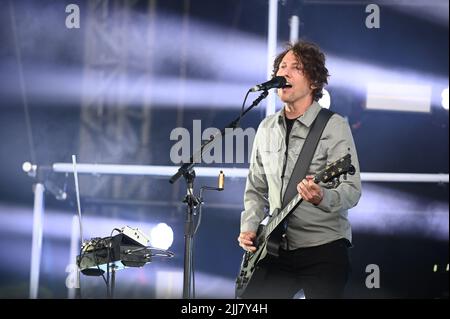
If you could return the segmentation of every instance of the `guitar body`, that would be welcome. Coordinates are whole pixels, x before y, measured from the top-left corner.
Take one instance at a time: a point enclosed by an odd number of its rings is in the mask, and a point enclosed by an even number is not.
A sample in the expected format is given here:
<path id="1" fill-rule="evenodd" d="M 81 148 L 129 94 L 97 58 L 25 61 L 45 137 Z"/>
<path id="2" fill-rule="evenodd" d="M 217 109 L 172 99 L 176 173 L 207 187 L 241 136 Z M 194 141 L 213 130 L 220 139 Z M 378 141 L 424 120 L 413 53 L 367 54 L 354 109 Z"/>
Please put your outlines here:
<path id="1" fill-rule="evenodd" d="M 279 248 L 284 231 L 282 225 L 280 225 L 274 230 L 270 234 L 267 238 L 265 238 L 266 232 L 266 228 L 261 224 L 258 229 L 255 244 L 257 250 L 253 253 L 247 252 L 243 255 L 241 265 L 240 272 L 236 281 L 235 293 L 237 298 L 241 298 L 244 296 L 244 292 L 252 287 L 254 282 L 258 281 L 259 277 L 264 276 L 266 270 L 264 264 L 271 258 L 277 258 L 279 255 Z M 278 215 L 278 210 L 275 210 L 274 216 Z"/>
<path id="2" fill-rule="evenodd" d="M 264 260 L 267 256 L 267 252 L 266 247 L 267 242 L 265 240 L 257 249 L 254 253 L 247 252 L 243 255 L 239 274 L 236 280 L 235 293 L 236 298 L 245 298 L 245 292 L 250 290 L 247 288 L 251 288 L 252 284 L 257 281 L 257 274 L 264 275 L 264 274 L 257 271 L 264 266 Z"/>

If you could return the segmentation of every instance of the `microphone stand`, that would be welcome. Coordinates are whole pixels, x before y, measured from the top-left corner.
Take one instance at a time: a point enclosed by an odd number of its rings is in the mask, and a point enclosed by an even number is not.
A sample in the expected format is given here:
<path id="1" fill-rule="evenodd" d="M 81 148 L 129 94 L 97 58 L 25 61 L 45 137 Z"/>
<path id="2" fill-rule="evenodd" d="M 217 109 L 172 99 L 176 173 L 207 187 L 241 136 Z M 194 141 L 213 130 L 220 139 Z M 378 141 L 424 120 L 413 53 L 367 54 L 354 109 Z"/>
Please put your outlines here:
<path id="1" fill-rule="evenodd" d="M 261 100 L 268 96 L 268 90 L 264 90 L 257 99 L 254 100 L 251 106 L 250 106 L 218 133 L 213 136 L 202 144 L 199 150 L 191 156 L 188 163 L 183 163 L 175 174 L 170 178 L 169 182 L 173 185 L 182 175 L 185 179 L 187 187 L 187 192 L 183 201 L 187 206 L 185 221 L 184 234 L 185 241 L 184 258 L 183 296 L 183 299 L 191 299 L 191 282 L 193 260 L 192 257 L 192 247 L 194 231 L 193 216 L 195 207 L 200 204 L 200 199 L 194 195 L 194 185 L 195 175 L 194 166 L 201 161 L 203 154 L 213 146 L 218 136 L 224 136 L 227 128 L 235 129 L 242 118 L 247 113 L 254 107 L 259 104 Z"/>

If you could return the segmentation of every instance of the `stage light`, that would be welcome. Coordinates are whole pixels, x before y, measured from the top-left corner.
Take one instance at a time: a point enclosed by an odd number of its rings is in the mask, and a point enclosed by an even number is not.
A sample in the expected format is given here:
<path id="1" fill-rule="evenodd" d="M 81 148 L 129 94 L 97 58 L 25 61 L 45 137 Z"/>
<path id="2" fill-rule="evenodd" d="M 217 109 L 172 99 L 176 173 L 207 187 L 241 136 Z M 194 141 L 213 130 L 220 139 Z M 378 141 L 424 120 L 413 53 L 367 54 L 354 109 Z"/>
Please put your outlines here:
<path id="1" fill-rule="evenodd" d="M 442 91 L 441 96 L 442 100 L 441 101 L 442 107 L 447 110 L 449 110 L 449 89 L 448 87 Z"/>
<path id="2" fill-rule="evenodd" d="M 430 112 L 431 102 L 431 86 L 427 85 L 390 83 L 383 82 L 373 82 L 368 84 L 367 89 L 367 100 L 366 105 L 367 109 L 402 111 L 417 112 Z"/>
<path id="3" fill-rule="evenodd" d="M 325 89 L 322 90 L 323 95 L 318 102 L 323 108 L 329 109 L 331 102 L 331 98 L 329 92 Z"/>
<path id="4" fill-rule="evenodd" d="M 421 72 L 411 69 L 396 68 L 381 64 L 375 64 L 365 60 L 349 59 L 333 55 L 328 53 L 327 62 L 329 72 L 332 76 L 329 80 L 329 86 L 335 88 L 342 88 L 354 94 L 363 99 L 367 99 L 369 90 L 373 98 L 370 105 L 377 107 L 379 98 L 384 110 L 388 110 L 422 112 L 429 112 L 431 105 L 438 106 L 442 103 L 439 94 L 431 94 L 431 88 L 438 87 L 440 88 L 448 86 L 448 78 L 443 77 L 430 73 Z M 351 77 L 346 76 L 351 69 Z"/>
<path id="5" fill-rule="evenodd" d="M 22 166 L 23 171 L 27 173 L 31 171 L 32 167 L 32 164 L 29 162 L 24 162 Z"/>
<path id="6" fill-rule="evenodd" d="M 151 230 L 150 235 L 150 242 L 152 247 L 163 249 L 167 249 L 172 245 L 173 241 L 173 231 L 171 227 L 164 223 L 159 223 Z"/>
<path id="7" fill-rule="evenodd" d="M 29 162 L 24 162 L 22 166 L 22 170 L 26 173 L 31 177 L 36 177 L 36 174 L 37 166 L 32 164 Z"/>

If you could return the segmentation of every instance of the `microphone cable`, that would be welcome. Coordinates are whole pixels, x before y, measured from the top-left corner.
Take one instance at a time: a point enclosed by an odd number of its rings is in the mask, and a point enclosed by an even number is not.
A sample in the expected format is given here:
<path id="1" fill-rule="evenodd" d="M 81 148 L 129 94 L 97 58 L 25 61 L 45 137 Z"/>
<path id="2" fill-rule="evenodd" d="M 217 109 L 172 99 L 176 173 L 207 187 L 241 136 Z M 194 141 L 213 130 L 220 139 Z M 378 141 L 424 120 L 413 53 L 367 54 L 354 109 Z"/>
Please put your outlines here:
<path id="1" fill-rule="evenodd" d="M 239 126 L 241 118 L 242 118 L 245 106 L 245 104 L 249 94 L 249 93 L 253 90 L 249 89 L 246 94 L 242 105 L 239 117 L 237 122 L 236 123 L 235 128 L 237 128 Z"/>

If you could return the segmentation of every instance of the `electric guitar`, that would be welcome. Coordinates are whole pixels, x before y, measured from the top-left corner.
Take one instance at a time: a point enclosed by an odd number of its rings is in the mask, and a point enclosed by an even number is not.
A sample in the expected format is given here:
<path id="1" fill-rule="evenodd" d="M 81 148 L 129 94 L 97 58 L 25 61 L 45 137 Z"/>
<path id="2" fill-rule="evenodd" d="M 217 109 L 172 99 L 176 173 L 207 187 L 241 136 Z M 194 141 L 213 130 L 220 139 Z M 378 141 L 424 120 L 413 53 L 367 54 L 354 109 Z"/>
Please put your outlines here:
<path id="1" fill-rule="evenodd" d="M 284 209 L 274 211 L 265 228 L 261 224 L 258 229 L 256 238 L 254 244 L 257 249 L 255 252 L 246 252 L 243 257 L 240 270 L 236 280 L 235 293 L 237 298 L 242 298 L 248 286 L 252 284 L 256 270 L 258 270 L 265 259 L 269 257 L 278 257 L 278 252 L 283 231 L 283 227 L 278 227 L 283 220 L 300 205 L 303 200 L 301 196 L 297 194 Z M 346 180 L 347 174 L 354 175 L 355 169 L 351 162 L 351 155 L 347 154 L 338 160 L 329 165 L 323 170 L 314 176 L 314 182 L 332 183 L 332 188 L 338 185 L 340 176 L 343 175 Z"/>

